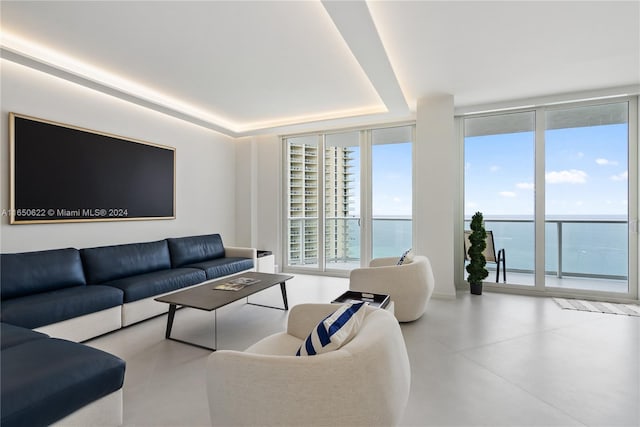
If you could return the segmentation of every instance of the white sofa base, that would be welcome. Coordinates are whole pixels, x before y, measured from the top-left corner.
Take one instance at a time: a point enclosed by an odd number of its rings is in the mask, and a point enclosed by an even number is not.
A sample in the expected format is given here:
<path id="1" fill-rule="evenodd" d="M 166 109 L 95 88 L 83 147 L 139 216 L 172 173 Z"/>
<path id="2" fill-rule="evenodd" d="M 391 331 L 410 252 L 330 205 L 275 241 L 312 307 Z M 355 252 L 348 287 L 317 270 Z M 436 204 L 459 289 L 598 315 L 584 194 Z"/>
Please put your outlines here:
<path id="1" fill-rule="evenodd" d="M 123 388 L 114 392 L 85 406 L 53 424 L 51 426 L 59 427 L 76 426 L 80 427 L 101 426 L 120 426 L 123 422 Z"/>
<path id="2" fill-rule="evenodd" d="M 108 309 L 59 322 L 37 328 L 35 330 L 46 334 L 52 337 L 64 339 L 77 342 L 81 342 L 121 328 L 121 323 L 122 311 L 121 306 L 116 306 Z"/>
<path id="3" fill-rule="evenodd" d="M 132 302 L 123 304 L 122 308 L 121 321 L 122 327 L 125 327 L 167 312 L 169 307 L 168 304 L 158 302 L 153 299 L 161 295 L 157 295 L 155 296 Z"/>

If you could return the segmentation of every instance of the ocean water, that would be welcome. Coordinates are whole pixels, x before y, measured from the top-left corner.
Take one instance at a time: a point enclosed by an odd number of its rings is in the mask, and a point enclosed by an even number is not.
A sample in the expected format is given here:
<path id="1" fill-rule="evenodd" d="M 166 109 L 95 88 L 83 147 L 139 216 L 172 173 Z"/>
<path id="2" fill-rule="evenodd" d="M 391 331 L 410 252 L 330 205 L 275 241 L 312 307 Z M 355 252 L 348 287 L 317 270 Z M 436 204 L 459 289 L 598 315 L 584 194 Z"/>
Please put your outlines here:
<path id="1" fill-rule="evenodd" d="M 558 253 L 561 244 L 562 264 L 562 275 L 573 275 L 613 276 L 626 279 L 628 272 L 628 225 L 625 217 L 574 217 L 554 218 L 545 224 L 545 271 L 553 273 L 557 272 L 559 263 Z M 505 249 L 507 269 L 534 272 L 534 222 L 521 219 L 507 219 L 485 220 L 485 229 L 493 231 L 496 250 Z M 399 256 L 406 250 L 412 247 L 412 221 L 408 219 L 374 219 L 373 224 L 373 258 Z M 358 259 L 360 255 L 360 228 L 355 220 L 349 223 L 349 243 L 348 258 Z M 464 226 L 468 229 L 468 220 Z M 561 232 L 561 243 L 558 239 Z"/>
<path id="2" fill-rule="evenodd" d="M 412 248 L 412 221 L 409 219 L 406 220 L 384 219 L 373 220 L 373 258 L 400 256 L 408 249 Z"/>
<path id="3" fill-rule="evenodd" d="M 412 219 L 384 219 L 374 219 L 372 228 L 373 250 L 373 258 L 401 256 L 406 250 L 412 247 Z M 352 259 L 360 259 L 360 228 L 356 220 L 348 222 L 349 232 L 349 240 L 348 257 Z"/>

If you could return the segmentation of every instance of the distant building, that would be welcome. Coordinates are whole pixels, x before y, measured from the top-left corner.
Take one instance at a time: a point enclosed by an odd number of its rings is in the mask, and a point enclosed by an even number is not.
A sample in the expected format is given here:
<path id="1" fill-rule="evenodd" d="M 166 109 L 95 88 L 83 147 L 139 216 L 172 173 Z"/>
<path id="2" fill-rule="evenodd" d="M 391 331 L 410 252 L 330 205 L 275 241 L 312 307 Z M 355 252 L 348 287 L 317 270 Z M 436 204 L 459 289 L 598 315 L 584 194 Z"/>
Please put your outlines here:
<path id="1" fill-rule="evenodd" d="M 289 214 L 291 219 L 289 229 L 289 265 L 302 265 L 317 264 L 320 245 L 318 241 L 318 220 L 319 210 L 324 208 L 325 221 L 324 226 L 324 248 L 326 261 L 339 260 L 345 261 L 349 237 L 346 219 L 350 213 L 352 174 L 352 149 L 339 147 L 329 147 L 324 150 L 324 202 L 320 198 L 318 185 L 320 160 L 318 146 L 291 142 L 289 146 L 289 168 L 290 172 L 289 183 Z"/>

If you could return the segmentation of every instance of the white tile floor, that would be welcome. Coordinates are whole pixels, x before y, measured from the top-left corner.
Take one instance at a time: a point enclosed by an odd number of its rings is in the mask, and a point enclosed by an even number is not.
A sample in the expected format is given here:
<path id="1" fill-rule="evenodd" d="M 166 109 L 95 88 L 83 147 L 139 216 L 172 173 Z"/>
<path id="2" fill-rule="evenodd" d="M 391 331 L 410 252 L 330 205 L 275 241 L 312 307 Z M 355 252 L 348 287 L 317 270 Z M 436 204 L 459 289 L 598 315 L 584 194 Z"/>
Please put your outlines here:
<path id="1" fill-rule="evenodd" d="M 539 298 L 485 292 L 481 297 L 462 293 L 455 300 L 431 299 L 425 316 L 415 322 L 402 325 L 412 368 L 411 394 L 402 424 L 408 426 L 640 426 L 640 318 L 562 310 L 549 298 Z M 88 344 L 120 356 L 127 362 L 124 396 L 124 426 L 210 426 L 204 378 L 207 351 L 164 339 L 165 315 L 93 340 Z M 242 350 L 262 337 L 284 329 L 287 313 L 282 311 L 252 306 L 237 302 L 218 311 L 218 348 Z M 347 279 L 297 275 L 287 286 L 290 305 L 306 302 L 327 302 L 347 289 Z M 174 335 L 213 346 L 213 314 L 194 310 L 178 310 L 174 327 Z M 277 286 L 251 298 L 255 302 L 281 304 L 280 292 Z"/>

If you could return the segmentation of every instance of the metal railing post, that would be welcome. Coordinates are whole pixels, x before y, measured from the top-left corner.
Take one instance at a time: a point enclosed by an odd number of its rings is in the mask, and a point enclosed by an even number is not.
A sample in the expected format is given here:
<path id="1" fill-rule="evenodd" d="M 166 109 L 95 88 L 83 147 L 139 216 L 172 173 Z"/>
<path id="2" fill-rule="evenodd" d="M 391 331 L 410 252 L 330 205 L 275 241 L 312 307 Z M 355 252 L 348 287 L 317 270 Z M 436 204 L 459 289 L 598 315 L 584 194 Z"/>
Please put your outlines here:
<path id="1" fill-rule="evenodd" d="M 563 227 L 562 226 L 562 221 L 559 221 L 555 224 L 557 224 L 557 234 L 558 232 L 557 239 L 558 246 L 557 263 L 557 276 L 558 278 L 562 278 L 562 246 L 563 242 L 562 231 Z"/>

